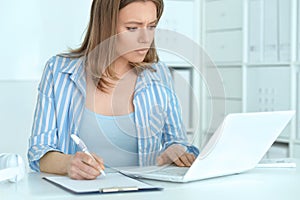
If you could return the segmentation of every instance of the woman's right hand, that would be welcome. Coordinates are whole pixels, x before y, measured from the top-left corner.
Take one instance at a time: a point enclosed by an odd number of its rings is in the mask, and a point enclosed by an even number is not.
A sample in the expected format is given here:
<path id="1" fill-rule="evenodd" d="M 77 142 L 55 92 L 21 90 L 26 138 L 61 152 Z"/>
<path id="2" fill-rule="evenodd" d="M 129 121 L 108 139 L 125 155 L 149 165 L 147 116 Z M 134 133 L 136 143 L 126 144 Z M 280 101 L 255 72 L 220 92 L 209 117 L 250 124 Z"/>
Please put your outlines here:
<path id="1" fill-rule="evenodd" d="M 100 170 L 104 168 L 103 159 L 94 154 L 92 154 L 93 158 L 87 154 L 83 152 L 77 152 L 76 154 L 71 156 L 69 162 L 68 161 L 67 172 L 68 176 L 73 179 L 84 180 L 89 179 L 87 180 L 95 179 L 101 174 Z"/>

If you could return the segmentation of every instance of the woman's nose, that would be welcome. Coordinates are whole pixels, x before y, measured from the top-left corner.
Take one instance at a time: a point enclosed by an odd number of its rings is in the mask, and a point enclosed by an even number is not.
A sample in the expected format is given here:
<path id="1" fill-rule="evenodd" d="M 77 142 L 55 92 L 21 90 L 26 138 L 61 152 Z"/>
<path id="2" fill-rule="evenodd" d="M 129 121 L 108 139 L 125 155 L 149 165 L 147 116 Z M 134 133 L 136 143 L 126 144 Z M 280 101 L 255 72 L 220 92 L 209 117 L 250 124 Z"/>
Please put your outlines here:
<path id="1" fill-rule="evenodd" d="M 141 43 L 150 43 L 153 37 L 153 33 L 149 30 L 146 28 L 143 28 L 139 29 L 139 35 L 138 42 Z"/>

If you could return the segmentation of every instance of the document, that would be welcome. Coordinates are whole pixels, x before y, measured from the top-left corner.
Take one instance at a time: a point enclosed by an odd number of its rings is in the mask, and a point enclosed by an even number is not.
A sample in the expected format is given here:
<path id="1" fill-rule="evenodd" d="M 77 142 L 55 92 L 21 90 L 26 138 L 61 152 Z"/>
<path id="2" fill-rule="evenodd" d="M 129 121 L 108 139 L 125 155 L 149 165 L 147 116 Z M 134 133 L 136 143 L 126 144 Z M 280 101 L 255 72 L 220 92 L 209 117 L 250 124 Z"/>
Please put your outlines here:
<path id="1" fill-rule="evenodd" d="M 285 61 L 285 62 L 290 60 L 290 52 L 291 46 L 290 39 L 291 31 L 290 33 L 291 27 L 291 21 L 290 17 L 291 9 L 291 1 L 289 0 L 279 0 L 279 4 L 278 8 L 279 12 L 278 17 L 279 15 L 279 61 Z"/>
<path id="2" fill-rule="evenodd" d="M 106 176 L 100 176 L 94 180 L 75 180 L 70 178 L 66 176 L 51 176 L 43 177 L 44 179 L 70 191 L 74 193 L 82 194 L 83 193 L 105 193 L 128 192 L 136 192 L 141 191 L 158 190 L 162 190 L 163 188 L 151 185 L 129 177 L 117 172 L 106 173 Z"/>
<path id="3" fill-rule="evenodd" d="M 279 54 L 278 56 L 279 51 L 278 46 L 278 0 L 264 0 L 264 61 L 267 62 L 277 62 Z"/>
<path id="4" fill-rule="evenodd" d="M 249 3 L 249 54 L 249 61 L 252 63 L 261 62 L 263 59 L 263 1 L 261 0 L 250 0 Z"/>

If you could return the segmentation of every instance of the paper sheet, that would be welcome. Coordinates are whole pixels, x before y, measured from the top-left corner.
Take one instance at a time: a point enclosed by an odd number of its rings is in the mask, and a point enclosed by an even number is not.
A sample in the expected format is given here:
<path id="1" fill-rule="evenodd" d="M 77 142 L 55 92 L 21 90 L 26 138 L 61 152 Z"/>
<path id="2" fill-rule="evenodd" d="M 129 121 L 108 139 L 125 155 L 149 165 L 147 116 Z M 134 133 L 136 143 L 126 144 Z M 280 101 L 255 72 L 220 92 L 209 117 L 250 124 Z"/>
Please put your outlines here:
<path id="1" fill-rule="evenodd" d="M 71 191 L 75 193 L 85 193 L 104 192 L 102 193 L 109 192 L 123 192 L 131 188 L 133 189 L 131 191 L 155 190 L 160 190 L 163 188 L 156 187 L 142 182 L 132 178 L 126 176 L 119 173 L 107 173 L 106 176 L 100 176 L 94 180 L 74 180 L 66 176 L 62 176 L 44 177 L 43 178 L 53 183 Z M 120 190 L 115 190 L 114 188 L 118 189 Z M 132 188 L 137 188 L 135 189 Z"/>

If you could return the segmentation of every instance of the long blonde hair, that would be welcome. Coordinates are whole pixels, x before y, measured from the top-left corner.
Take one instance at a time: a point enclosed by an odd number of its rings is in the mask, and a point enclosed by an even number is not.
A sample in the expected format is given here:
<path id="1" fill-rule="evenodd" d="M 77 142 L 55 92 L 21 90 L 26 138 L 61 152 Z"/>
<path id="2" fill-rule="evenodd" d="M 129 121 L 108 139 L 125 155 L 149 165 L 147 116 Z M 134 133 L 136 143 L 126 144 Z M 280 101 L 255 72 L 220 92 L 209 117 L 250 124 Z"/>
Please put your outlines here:
<path id="1" fill-rule="evenodd" d="M 107 87 L 111 87 L 111 82 L 108 80 L 117 80 L 116 74 L 113 68 L 113 61 L 115 57 L 116 42 L 113 36 L 117 35 L 117 23 L 119 11 L 130 3 L 140 1 L 144 2 L 149 1 L 153 2 L 156 6 L 157 10 L 157 23 L 159 20 L 163 12 L 164 5 L 162 0 L 93 0 L 90 13 L 90 19 L 85 36 L 84 40 L 80 47 L 76 49 L 72 49 L 68 55 L 69 57 L 74 58 L 85 57 L 85 65 L 89 67 L 89 69 L 93 76 L 94 82 L 98 89 L 105 92 Z M 138 72 L 147 68 L 151 68 L 151 64 L 159 60 L 155 46 L 154 39 L 142 63 L 130 63 Z"/>

